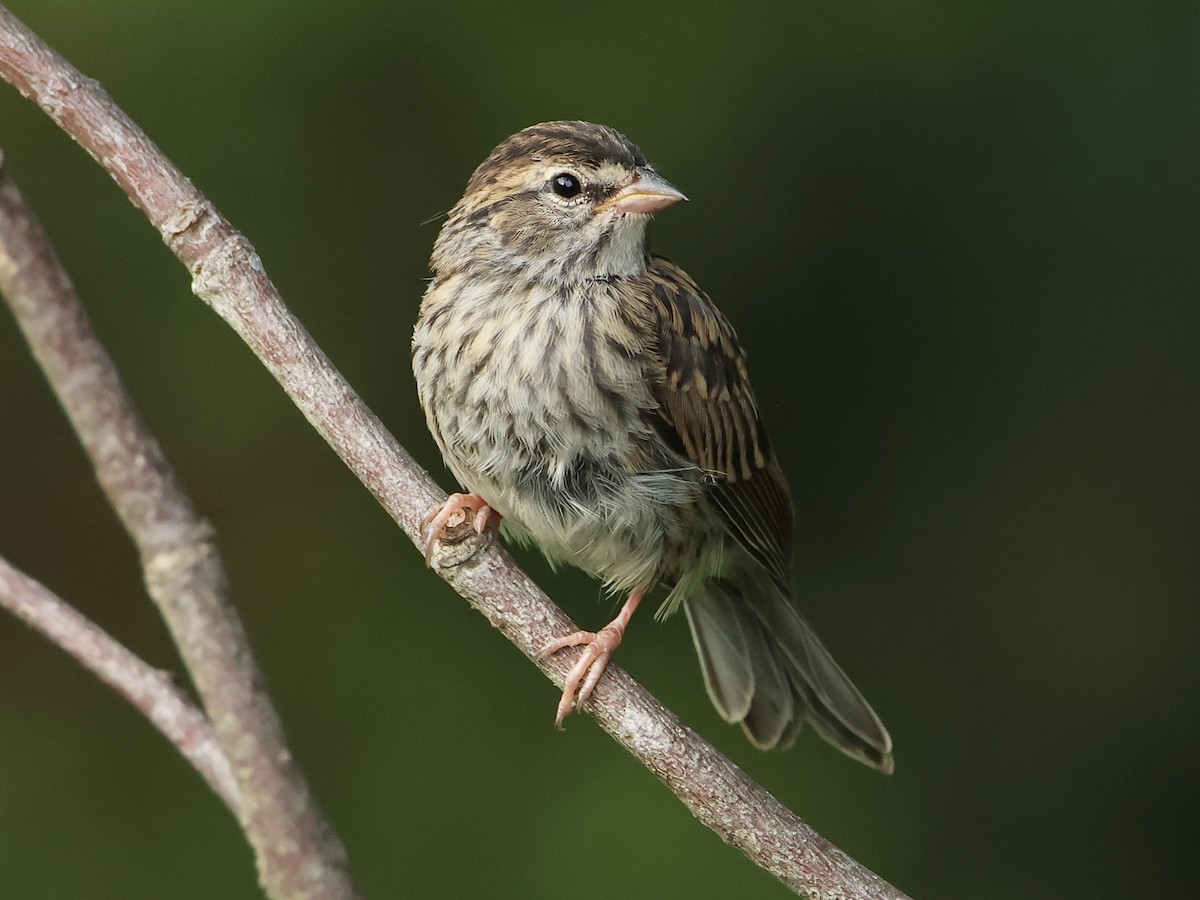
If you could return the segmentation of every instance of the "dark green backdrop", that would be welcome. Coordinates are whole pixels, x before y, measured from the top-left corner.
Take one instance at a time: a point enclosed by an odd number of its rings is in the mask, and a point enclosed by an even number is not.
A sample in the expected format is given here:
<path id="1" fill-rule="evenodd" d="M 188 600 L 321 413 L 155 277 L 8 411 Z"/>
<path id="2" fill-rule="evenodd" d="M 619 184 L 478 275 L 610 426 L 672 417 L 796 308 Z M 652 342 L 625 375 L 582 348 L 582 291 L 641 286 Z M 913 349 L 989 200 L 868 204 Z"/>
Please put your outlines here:
<path id="1" fill-rule="evenodd" d="M 416 405 L 407 348 L 438 215 L 456 200 L 473 166 L 505 135 L 538 120 L 580 116 L 624 129 L 690 198 L 651 226 L 653 247 L 687 266 L 736 323 L 799 508 L 796 584 L 812 620 L 889 725 L 897 745 L 895 777 L 879 777 L 808 736 L 787 754 L 758 754 L 708 707 L 683 622 L 636 621 L 619 661 L 827 837 L 918 898 L 1053 899 L 1190 895 L 1195 891 L 1198 406 L 1198 29 L 1195 3 L 794 3 L 768 14 L 751 5 L 696 1 L 674 13 L 652 5 L 133 0 L 18 0 L 9 6 L 112 95 L 254 243 L 291 306 L 394 433 L 449 487 Z M 370 897 L 781 898 L 787 892 L 709 834 L 585 717 L 551 729 L 556 690 L 438 579 L 309 428 L 227 328 L 189 293 L 186 273 L 99 168 L 13 90 L 0 84 L 0 147 L 47 226 L 127 380 L 220 539 L 245 619 L 297 752 Z M 251 858 L 228 814 L 149 726 L 37 635 L 0 616 L 0 894 L 25 900 L 258 897 Z M 127 545 L 7 314 L 0 316 L 0 550 L 164 669 L 177 667 Z M 581 623 L 600 624 L 612 611 L 593 582 L 523 556 L 533 573 Z"/>

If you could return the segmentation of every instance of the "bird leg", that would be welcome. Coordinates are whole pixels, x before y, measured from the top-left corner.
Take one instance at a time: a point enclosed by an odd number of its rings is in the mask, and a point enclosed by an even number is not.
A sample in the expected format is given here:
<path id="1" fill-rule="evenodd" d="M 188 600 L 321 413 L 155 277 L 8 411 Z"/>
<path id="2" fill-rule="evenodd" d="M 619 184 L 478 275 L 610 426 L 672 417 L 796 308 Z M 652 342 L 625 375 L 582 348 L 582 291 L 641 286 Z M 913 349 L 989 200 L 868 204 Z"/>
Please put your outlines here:
<path id="1" fill-rule="evenodd" d="M 588 700 L 604 672 L 614 651 L 621 642 L 626 628 L 632 615 L 646 592 L 646 588 L 639 588 L 632 592 L 615 619 L 598 632 L 578 631 L 552 641 L 539 652 L 539 658 L 544 658 L 568 647 L 583 645 L 583 652 L 566 677 L 563 694 L 557 708 L 555 727 L 561 729 L 564 718 L 574 709 L 578 709 Z"/>
<path id="2" fill-rule="evenodd" d="M 498 532 L 501 516 L 482 497 L 473 493 L 454 493 L 449 496 L 440 508 L 433 511 L 422 523 L 422 534 L 425 538 L 425 558 L 428 566 L 432 566 L 434 549 L 438 542 L 456 543 L 462 540 L 464 535 L 451 533 L 469 521 L 475 533 L 490 539 Z"/>

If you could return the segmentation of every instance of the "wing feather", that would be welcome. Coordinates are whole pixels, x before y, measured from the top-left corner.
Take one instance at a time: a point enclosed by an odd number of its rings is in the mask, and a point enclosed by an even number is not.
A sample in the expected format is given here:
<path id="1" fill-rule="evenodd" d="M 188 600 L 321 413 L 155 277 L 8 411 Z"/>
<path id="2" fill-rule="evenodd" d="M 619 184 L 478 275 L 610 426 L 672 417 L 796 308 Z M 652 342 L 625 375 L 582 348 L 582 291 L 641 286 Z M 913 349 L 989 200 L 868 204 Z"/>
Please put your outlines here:
<path id="1" fill-rule="evenodd" d="M 658 328 L 658 346 L 665 372 L 654 393 L 660 407 L 650 420 L 662 439 L 713 478 L 712 501 L 736 539 L 786 591 L 794 515 L 787 483 L 774 457 L 748 379 L 744 355 L 731 325 L 693 280 L 677 266 L 660 257 L 653 257 L 647 271 Z"/>

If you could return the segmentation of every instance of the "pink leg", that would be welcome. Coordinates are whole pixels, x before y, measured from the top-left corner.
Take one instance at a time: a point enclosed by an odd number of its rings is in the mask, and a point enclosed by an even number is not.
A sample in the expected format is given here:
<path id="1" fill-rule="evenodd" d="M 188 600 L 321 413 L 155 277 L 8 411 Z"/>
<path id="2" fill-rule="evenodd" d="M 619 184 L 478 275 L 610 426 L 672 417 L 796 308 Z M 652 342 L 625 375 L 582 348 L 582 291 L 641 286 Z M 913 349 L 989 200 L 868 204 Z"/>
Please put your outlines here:
<path id="1" fill-rule="evenodd" d="M 647 589 L 641 588 L 632 592 L 615 619 L 598 632 L 578 631 L 552 641 L 540 651 L 539 657 L 545 657 L 565 648 L 584 645 L 583 652 L 566 677 L 563 695 L 557 707 L 555 726 L 561 729 L 563 721 L 572 710 L 580 708 L 590 697 L 605 670 L 614 651 L 620 644 L 629 621 Z"/>
<path id="2" fill-rule="evenodd" d="M 430 514 L 422 524 L 422 534 L 426 537 L 425 556 L 427 565 L 432 565 L 433 554 L 435 546 L 442 537 L 445 529 L 455 515 L 460 514 L 464 518 L 459 522 L 454 522 L 456 526 L 471 518 L 475 532 L 481 536 L 487 533 L 494 535 L 499 527 L 501 516 L 478 495 L 473 493 L 455 493 L 450 495 L 441 507 Z"/>

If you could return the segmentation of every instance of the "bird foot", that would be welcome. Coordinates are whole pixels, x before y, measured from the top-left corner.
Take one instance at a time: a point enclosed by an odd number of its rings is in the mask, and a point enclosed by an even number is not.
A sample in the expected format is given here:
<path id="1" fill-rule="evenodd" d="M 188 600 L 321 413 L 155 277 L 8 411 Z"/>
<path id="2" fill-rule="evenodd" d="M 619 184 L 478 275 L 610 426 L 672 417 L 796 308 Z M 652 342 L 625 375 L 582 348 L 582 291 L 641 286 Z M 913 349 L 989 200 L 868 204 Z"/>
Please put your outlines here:
<path id="1" fill-rule="evenodd" d="M 630 618 L 644 594 L 644 589 L 632 593 L 615 619 L 597 632 L 577 631 L 549 642 L 538 654 L 538 658 L 544 658 L 568 647 L 583 646 L 583 652 L 566 676 L 563 693 L 556 710 L 555 727 L 561 730 L 565 718 L 575 709 L 579 709 L 589 699 L 606 669 L 613 653 L 621 642 Z"/>
<path id="2" fill-rule="evenodd" d="M 422 523 L 421 532 L 425 540 L 425 559 L 428 566 L 433 567 L 435 547 L 440 543 L 448 545 L 459 544 L 473 534 L 483 538 L 468 554 L 448 564 L 455 565 L 464 562 L 489 545 L 499 529 L 501 515 L 491 507 L 477 494 L 454 493 L 449 496 L 442 506 L 430 513 Z"/>

